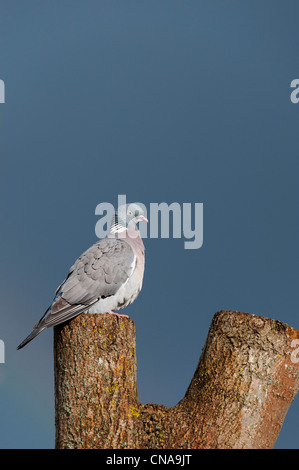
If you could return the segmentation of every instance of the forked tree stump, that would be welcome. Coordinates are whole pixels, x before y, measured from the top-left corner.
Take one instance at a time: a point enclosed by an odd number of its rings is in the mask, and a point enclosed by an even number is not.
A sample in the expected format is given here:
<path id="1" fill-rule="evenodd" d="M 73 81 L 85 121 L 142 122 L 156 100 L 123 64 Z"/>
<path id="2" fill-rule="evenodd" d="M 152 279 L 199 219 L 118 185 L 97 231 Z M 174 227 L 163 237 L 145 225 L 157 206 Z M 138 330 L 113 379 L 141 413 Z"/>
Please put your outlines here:
<path id="1" fill-rule="evenodd" d="M 84 314 L 54 329 L 56 448 L 128 448 L 132 449 L 251 448 L 272 448 L 277 438 L 287 411 L 298 390 L 299 384 L 299 364 L 296 360 L 293 340 L 299 338 L 299 332 L 281 322 L 264 317 L 233 311 L 220 311 L 214 316 L 204 348 L 192 380 L 183 399 L 173 408 L 155 404 L 141 404 L 138 399 L 136 377 L 135 325 L 131 319 L 118 317 L 110 314 Z"/>

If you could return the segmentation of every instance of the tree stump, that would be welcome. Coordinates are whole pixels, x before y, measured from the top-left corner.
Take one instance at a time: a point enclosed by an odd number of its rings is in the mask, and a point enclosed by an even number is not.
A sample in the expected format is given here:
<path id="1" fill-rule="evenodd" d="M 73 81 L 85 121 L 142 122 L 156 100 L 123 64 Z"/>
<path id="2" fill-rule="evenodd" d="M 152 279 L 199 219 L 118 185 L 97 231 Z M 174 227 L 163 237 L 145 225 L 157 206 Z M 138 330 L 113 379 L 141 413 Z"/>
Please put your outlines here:
<path id="1" fill-rule="evenodd" d="M 299 339 L 299 332 L 279 321 L 264 317 L 233 311 L 220 311 L 215 314 L 196 370 L 184 397 L 176 406 L 169 408 L 163 405 L 139 403 L 136 378 L 137 367 L 136 358 L 135 325 L 131 319 L 109 314 L 84 314 L 54 328 L 55 396 L 56 448 L 147 449 L 254 448 L 273 448 L 288 409 L 298 391 L 299 383 L 299 363 L 294 355 L 294 339 Z"/>

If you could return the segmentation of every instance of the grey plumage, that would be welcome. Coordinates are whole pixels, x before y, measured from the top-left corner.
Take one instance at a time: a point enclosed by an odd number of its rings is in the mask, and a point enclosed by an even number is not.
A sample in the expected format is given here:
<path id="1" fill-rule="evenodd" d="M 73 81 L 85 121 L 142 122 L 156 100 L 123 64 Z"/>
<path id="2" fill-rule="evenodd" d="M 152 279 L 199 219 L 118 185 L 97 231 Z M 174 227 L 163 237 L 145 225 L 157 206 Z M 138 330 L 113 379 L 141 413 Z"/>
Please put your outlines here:
<path id="1" fill-rule="evenodd" d="M 46 328 L 60 324 L 82 313 L 105 313 L 122 308 L 133 302 L 139 294 L 142 286 L 144 267 L 144 246 L 138 230 L 137 225 L 140 221 L 147 221 L 141 208 L 136 204 L 129 204 L 118 209 L 113 218 L 108 237 L 97 242 L 81 255 L 70 269 L 67 277 L 57 289 L 52 303 L 38 323 L 34 326 L 32 331 L 18 347 L 19 350 Z"/>

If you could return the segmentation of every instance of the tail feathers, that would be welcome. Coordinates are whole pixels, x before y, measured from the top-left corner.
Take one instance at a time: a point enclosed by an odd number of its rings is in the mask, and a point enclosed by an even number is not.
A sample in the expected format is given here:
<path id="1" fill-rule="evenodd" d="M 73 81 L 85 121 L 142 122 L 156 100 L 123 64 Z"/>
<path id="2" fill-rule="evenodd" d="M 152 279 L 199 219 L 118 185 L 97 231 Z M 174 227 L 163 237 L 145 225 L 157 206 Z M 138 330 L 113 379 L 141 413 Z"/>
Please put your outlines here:
<path id="1" fill-rule="evenodd" d="M 23 340 L 17 348 L 17 350 L 21 349 L 22 348 L 28 343 L 36 337 L 39 333 L 45 329 L 45 327 L 34 327 L 34 328 L 30 334 Z"/>

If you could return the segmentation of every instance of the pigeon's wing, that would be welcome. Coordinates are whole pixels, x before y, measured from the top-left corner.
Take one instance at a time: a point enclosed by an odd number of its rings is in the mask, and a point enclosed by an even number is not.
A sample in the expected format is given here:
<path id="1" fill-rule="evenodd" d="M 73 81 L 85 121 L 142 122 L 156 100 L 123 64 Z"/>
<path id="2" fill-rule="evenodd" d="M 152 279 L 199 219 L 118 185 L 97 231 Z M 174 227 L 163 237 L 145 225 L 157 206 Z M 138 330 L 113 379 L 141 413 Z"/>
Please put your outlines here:
<path id="1" fill-rule="evenodd" d="M 34 327 L 32 331 L 18 347 L 18 349 L 23 347 L 43 330 L 48 327 L 57 325 L 73 318 L 86 310 L 100 299 L 109 297 L 115 295 L 120 288 L 126 283 L 133 272 L 136 264 L 136 255 L 133 248 L 124 239 L 112 238 L 105 238 L 95 244 L 82 254 L 71 268 L 67 277 L 56 291 L 56 295 L 51 306 L 46 311 L 44 315 Z"/>
<path id="2" fill-rule="evenodd" d="M 43 327 L 54 326 L 76 316 L 86 310 L 94 303 L 101 299 L 115 295 L 122 285 L 126 283 L 134 270 L 136 262 L 136 256 L 130 245 L 124 239 L 110 238 L 105 238 L 95 244 L 82 254 L 71 268 L 67 277 L 56 292 L 56 296 L 49 312 L 36 326 Z"/>

